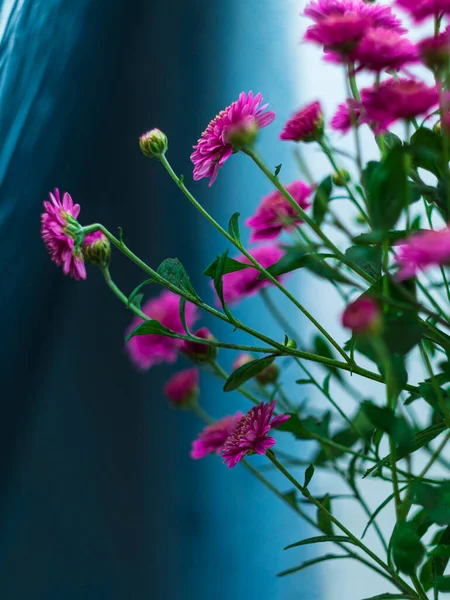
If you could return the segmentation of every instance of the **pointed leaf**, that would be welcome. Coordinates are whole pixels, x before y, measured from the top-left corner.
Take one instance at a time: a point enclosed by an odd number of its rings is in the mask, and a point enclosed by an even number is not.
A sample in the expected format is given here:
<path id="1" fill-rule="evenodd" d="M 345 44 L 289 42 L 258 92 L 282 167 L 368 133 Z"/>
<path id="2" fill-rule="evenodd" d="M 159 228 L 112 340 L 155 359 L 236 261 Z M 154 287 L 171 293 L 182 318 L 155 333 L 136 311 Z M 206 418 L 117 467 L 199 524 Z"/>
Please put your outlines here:
<path id="1" fill-rule="evenodd" d="M 315 470 L 313 465 L 311 463 L 307 468 L 305 472 L 304 481 L 304 486 L 306 489 L 308 485 L 312 479 Z"/>
<path id="2" fill-rule="evenodd" d="M 239 227 L 239 223 L 238 221 L 240 214 L 241 213 L 237 212 L 232 215 L 232 216 L 229 221 L 228 227 L 228 231 L 231 237 L 240 244 L 241 243 Z"/>
<path id="3" fill-rule="evenodd" d="M 277 574 L 278 577 L 282 577 L 298 572 L 316 564 L 330 560 L 350 558 L 349 555 L 343 555 L 327 554 L 304 562 L 300 565 L 296 567 L 283 571 Z"/>
<path id="4" fill-rule="evenodd" d="M 224 263 L 223 268 L 223 275 L 229 273 L 239 271 L 251 267 L 252 265 L 240 262 L 234 259 L 227 257 Z M 203 274 L 214 279 L 218 262 L 220 257 L 217 257 L 206 269 Z"/>
<path id="5" fill-rule="evenodd" d="M 150 334 L 165 335 L 172 334 L 177 335 L 176 333 L 168 329 L 155 320 L 148 320 L 140 324 L 136 327 L 126 336 L 125 341 L 129 341 L 133 337 L 137 335 L 146 335 Z"/>
<path id="6" fill-rule="evenodd" d="M 344 543 L 355 544 L 355 542 L 350 538 L 346 536 L 336 535 L 325 535 L 321 536 L 315 536 L 289 545 L 284 548 L 285 550 L 300 546 L 313 544 L 318 543 L 334 542 L 335 543 Z"/>
<path id="7" fill-rule="evenodd" d="M 254 377 L 273 363 L 275 356 L 271 355 L 266 357 L 249 362 L 240 367 L 229 376 L 223 388 L 225 392 L 230 392 L 242 386 L 245 382 Z"/>

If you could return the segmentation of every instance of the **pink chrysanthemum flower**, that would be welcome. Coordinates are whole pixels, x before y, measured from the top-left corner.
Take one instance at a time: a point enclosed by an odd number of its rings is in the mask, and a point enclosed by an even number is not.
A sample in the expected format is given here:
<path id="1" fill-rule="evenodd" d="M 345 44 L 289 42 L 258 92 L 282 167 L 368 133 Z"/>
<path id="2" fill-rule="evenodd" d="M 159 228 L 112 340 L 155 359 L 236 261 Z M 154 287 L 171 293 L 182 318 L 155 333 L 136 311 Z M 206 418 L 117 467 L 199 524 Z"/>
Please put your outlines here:
<path id="1" fill-rule="evenodd" d="M 251 243 L 264 240 L 270 240 L 276 238 L 283 230 L 292 231 L 295 225 L 302 222 L 302 220 L 297 212 L 278 190 L 276 190 L 263 198 L 254 216 L 248 219 L 245 224 L 252 229 L 250 240 Z M 311 205 L 308 199 L 313 189 L 301 181 L 296 181 L 286 186 L 288 191 L 301 208 L 306 209 Z"/>
<path id="2" fill-rule="evenodd" d="M 353 14 L 364 17 L 368 19 L 370 27 L 382 27 L 403 33 L 406 31 L 403 27 L 401 22 L 398 18 L 392 11 L 390 7 L 385 5 L 368 3 L 363 0 L 312 0 L 304 10 L 304 16 L 311 18 L 314 22 L 319 23 L 331 16 L 340 15 Z"/>
<path id="3" fill-rule="evenodd" d="M 361 91 L 361 99 L 365 113 L 364 117 L 365 121 L 374 124 L 377 132 L 385 131 L 390 124 L 402 119 L 407 120 L 426 113 L 439 104 L 438 92 L 435 85 L 429 86 L 420 81 L 412 79 L 404 79 L 396 80 L 392 78 L 383 82 L 379 86 Z"/>
<path id="4" fill-rule="evenodd" d="M 200 459 L 210 454 L 221 454 L 224 444 L 233 431 L 237 423 L 243 416 L 241 412 L 238 412 L 234 415 L 229 415 L 224 417 L 215 423 L 204 428 L 192 445 L 190 456 L 194 459 Z"/>
<path id="5" fill-rule="evenodd" d="M 359 43 L 351 54 L 351 59 L 358 64 L 358 69 L 365 69 L 379 73 L 385 69 L 398 70 L 406 65 L 417 62 L 418 58 L 418 52 L 416 46 L 403 36 L 397 32 L 392 30 L 380 27 L 368 29 Z"/>
<path id="6" fill-rule="evenodd" d="M 370 25 L 370 22 L 365 16 L 350 13 L 346 14 L 335 14 L 328 17 L 313 25 L 309 26 L 303 39 L 323 46 L 326 51 L 332 50 L 340 55 L 348 56 L 359 42 Z"/>
<path id="7" fill-rule="evenodd" d="M 331 120 L 330 125 L 332 129 L 339 131 L 345 134 L 355 125 L 358 126 L 362 124 L 361 105 L 357 101 L 352 98 L 350 98 L 338 106 L 337 110 Z"/>
<path id="8" fill-rule="evenodd" d="M 381 317 L 379 308 L 376 302 L 371 297 L 360 297 L 355 301 L 348 305 L 342 315 L 342 325 L 357 333 L 364 334 L 376 333 L 380 330 L 381 322 Z"/>
<path id="9" fill-rule="evenodd" d="M 445 69 L 448 67 L 450 56 L 450 26 L 448 26 L 445 31 L 436 36 L 432 36 L 421 40 L 418 44 L 419 53 L 423 63 L 431 69 Z"/>
<path id="10" fill-rule="evenodd" d="M 232 433 L 225 442 L 222 453 L 223 461 L 229 468 L 233 468 L 244 457 L 255 453 L 263 455 L 276 443 L 273 437 L 267 436 L 270 429 L 278 426 L 290 418 L 290 415 L 284 415 L 272 416 L 277 402 L 273 401 L 267 404 L 262 403 L 252 408 L 240 419 Z"/>
<path id="11" fill-rule="evenodd" d="M 74 204 L 71 196 L 65 191 L 61 202 L 59 189 L 55 189 L 54 192 L 49 194 L 51 200 L 43 202 L 45 210 L 41 216 L 41 236 L 53 262 L 62 268 L 65 275 L 69 275 L 77 280 L 86 279 L 86 270 L 83 257 L 80 249 L 75 249 L 74 233 L 77 226 L 76 220 L 80 212 L 80 205 Z"/>
<path id="12" fill-rule="evenodd" d="M 136 335 L 126 343 L 126 349 L 133 363 L 142 370 L 146 370 L 155 365 L 163 362 L 172 363 L 176 361 L 179 348 L 182 344 L 182 340 L 175 339 L 156 334 Z M 180 318 L 180 297 L 168 290 L 164 290 L 159 296 L 150 300 L 142 307 L 142 311 L 150 318 L 158 321 L 167 328 L 175 332 L 186 334 Z M 185 315 L 187 324 L 190 329 L 197 319 L 197 308 L 191 303 L 187 301 Z M 136 316 L 127 331 L 127 334 L 144 321 Z"/>
<path id="13" fill-rule="evenodd" d="M 261 289 L 272 284 L 268 279 L 259 279 L 259 272 L 254 266 L 223 275 L 223 293 L 225 302 L 230 304 L 238 302 L 244 298 L 255 294 Z M 248 252 L 266 269 L 277 262 L 283 256 L 283 252 L 277 245 L 263 245 Z M 245 264 L 251 264 L 249 259 L 244 256 L 239 256 L 234 259 Z"/>
<path id="14" fill-rule="evenodd" d="M 321 105 L 319 101 L 314 101 L 295 113 L 292 118 L 287 121 L 280 135 L 280 139 L 298 142 L 312 142 L 321 138 L 323 134 L 324 123 Z"/>
<path id="15" fill-rule="evenodd" d="M 168 380 L 164 387 L 164 392 L 170 403 L 178 408 L 191 406 L 197 399 L 199 391 L 199 372 L 195 367 L 177 372 Z"/>
<path id="16" fill-rule="evenodd" d="M 400 268 L 397 274 L 398 280 L 405 280 L 416 276 L 418 272 L 432 266 L 439 265 L 450 265 L 450 228 L 436 231 L 430 230 L 418 233 L 399 243 L 399 251 L 396 260 Z"/>
<path id="17" fill-rule="evenodd" d="M 255 137 L 258 130 L 267 126 L 275 119 L 275 111 L 265 111 L 268 104 L 261 105 L 263 99 L 259 92 L 255 97 L 251 91 L 247 95 L 244 91 L 240 94 L 239 99 L 223 110 L 211 121 L 194 147 L 195 151 L 191 155 L 191 160 L 194 165 L 194 180 L 199 180 L 206 177 L 210 179 L 209 186 L 213 184 L 219 171 L 231 154 L 239 149 L 232 143 L 232 139 L 249 140 Z"/>
<path id="18" fill-rule="evenodd" d="M 450 13 L 450 0 L 396 0 L 396 4 L 409 13 L 416 22 L 420 22 L 424 20 L 428 17 L 438 17 Z"/>

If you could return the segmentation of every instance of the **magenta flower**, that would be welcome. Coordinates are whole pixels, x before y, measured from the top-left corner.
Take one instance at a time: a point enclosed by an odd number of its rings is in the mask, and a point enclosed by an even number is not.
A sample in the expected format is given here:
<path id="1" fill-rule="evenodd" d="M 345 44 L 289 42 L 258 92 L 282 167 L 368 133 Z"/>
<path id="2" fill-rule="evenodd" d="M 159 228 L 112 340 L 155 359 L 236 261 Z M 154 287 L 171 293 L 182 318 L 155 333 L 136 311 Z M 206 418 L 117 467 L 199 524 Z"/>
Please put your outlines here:
<path id="1" fill-rule="evenodd" d="M 223 110 L 211 121 L 194 147 L 195 151 L 191 155 L 191 160 L 194 165 L 194 180 L 199 180 L 206 177 L 210 179 L 209 186 L 213 184 L 219 171 L 231 154 L 239 149 L 232 142 L 232 138 L 245 140 L 255 136 L 258 130 L 269 125 L 275 118 L 275 111 L 265 111 L 268 104 L 261 105 L 263 99 L 259 92 L 255 97 L 251 91 L 247 94 L 242 92 L 239 99 Z"/>
<path id="2" fill-rule="evenodd" d="M 378 305 L 371 297 L 360 297 L 355 301 L 348 305 L 342 315 L 342 325 L 356 333 L 365 334 L 376 333 L 380 331 L 381 323 L 381 317 Z"/>
<path id="3" fill-rule="evenodd" d="M 64 275 L 69 275 L 77 280 L 86 279 L 86 270 L 83 257 L 80 249 L 76 249 L 74 238 L 76 232 L 80 228 L 76 221 L 80 212 L 80 205 L 74 204 L 71 195 L 65 192 L 61 202 L 59 190 L 55 188 L 54 193 L 49 193 L 50 201 L 43 202 L 45 210 L 41 215 L 41 236 L 53 262 L 58 266 L 62 267 Z"/>
<path id="4" fill-rule="evenodd" d="M 215 360 L 219 349 L 215 346 L 206 345 L 196 341 L 184 340 L 180 347 L 180 351 L 193 362 L 197 364 L 202 364 L 209 363 Z M 206 327 L 203 327 L 193 334 L 195 337 L 207 340 L 214 340 L 215 338 Z"/>
<path id="5" fill-rule="evenodd" d="M 298 213 L 277 189 L 263 198 L 254 216 L 247 219 L 246 223 L 252 230 L 250 238 L 251 243 L 264 240 L 270 240 L 276 238 L 283 230 L 290 231 L 294 229 L 295 224 L 303 223 Z M 301 181 L 296 181 L 285 187 L 301 208 L 306 209 L 311 205 L 308 199 L 313 189 Z"/>
<path id="6" fill-rule="evenodd" d="M 221 454 L 224 444 L 233 431 L 237 423 L 243 416 L 241 412 L 238 412 L 234 415 L 225 416 L 215 423 L 204 428 L 192 445 L 192 449 L 190 455 L 192 459 L 200 459 L 210 454 Z"/>
<path id="7" fill-rule="evenodd" d="M 353 123 L 357 126 L 361 125 L 362 121 L 361 106 L 354 98 L 350 98 L 338 106 L 337 110 L 331 120 L 330 125 L 332 129 L 342 132 L 344 134 L 352 129 Z"/>
<path id="8" fill-rule="evenodd" d="M 274 446 L 276 442 L 274 438 L 267 435 L 270 429 L 278 426 L 290 418 L 290 415 L 284 415 L 272 416 L 277 402 L 273 401 L 266 404 L 264 402 L 250 409 L 238 422 L 235 428 L 224 444 L 222 454 L 224 464 L 228 464 L 228 468 L 232 468 L 245 456 L 253 454 L 266 454 L 267 450 Z"/>
<path id="9" fill-rule="evenodd" d="M 180 408 L 184 407 L 188 407 L 195 403 L 197 399 L 199 391 L 199 372 L 195 367 L 177 372 L 168 380 L 164 387 L 164 392 L 170 403 L 176 407 Z"/>
<path id="10" fill-rule="evenodd" d="M 148 334 L 131 338 L 126 344 L 126 349 L 132 361 L 139 369 L 146 370 L 155 365 L 163 362 L 172 363 L 176 361 L 179 348 L 182 344 L 182 340 L 167 337 L 157 334 Z M 142 307 L 142 311 L 150 318 L 158 321 L 165 327 L 177 333 L 186 334 L 179 315 L 180 297 L 169 290 L 164 290 L 159 296 L 150 300 Z M 189 328 L 194 324 L 197 318 L 197 308 L 191 303 L 187 302 L 185 314 L 187 324 Z M 144 321 L 136 316 L 127 331 L 127 334 Z"/>
<path id="11" fill-rule="evenodd" d="M 419 53 L 425 65 L 432 69 L 443 69 L 447 68 L 450 56 L 450 26 L 448 26 L 445 31 L 436 36 L 431 36 L 420 41 L 418 45 Z"/>
<path id="12" fill-rule="evenodd" d="M 351 59 L 357 62 L 359 69 L 364 69 L 379 73 L 385 69 L 398 70 L 406 65 L 414 63 L 418 61 L 418 52 L 416 46 L 398 32 L 381 27 L 369 28 L 365 33 L 362 39 L 351 54 Z"/>
<path id="13" fill-rule="evenodd" d="M 268 279 L 259 279 L 259 272 L 255 267 L 251 267 L 223 275 L 223 293 L 225 302 L 231 304 L 239 301 L 246 297 L 256 294 L 259 290 L 272 284 Z M 283 253 L 281 249 L 275 245 L 263 245 L 248 252 L 266 269 L 274 264 L 282 257 Z M 251 261 L 244 256 L 239 256 L 234 259 L 245 264 L 251 264 Z"/>
<path id="14" fill-rule="evenodd" d="M 396 4 L 408 12 L 413 19 L 417 22 L 421 22 L 428 17 L 438 17 L 450 13 L 450 0 L 396 0 Z"/>
<path id="15" fill-rule="evenodd" d="M 396 80 L 392 78 L 372 88 L 361 90 L 361 99 L 365 112 L 364 119 L 375 126 L 377 132 L 385 131 L 393 122 L 403 119 L 407 120 L 426 113 L 440 103 L 436 85 L 428 87 L 424 82 L 412 79 L 404 79 Z"/>
<path id="16" fill-rule="evenodd" d="M 338 55 L 348 56 L 362 38 L 365 32 L 370 25 L 370 21 L 364 16 L 352 13 L 334 14 L 313 25 L 309 26 L 304 37 L 305 41 L 312 42 L 323 46 L 326 51 L 331 50 L 340 54 Z"/>
<path id="17" fill-rule="evenodd" d="M 368 3 L 363 0 L 311 0 L 303 14 L 307 17 L 311 18 L 314 22 L 319 23 L 331 16 L 353 14 L 364 17 L 368 20 L 371 27 L 382 27 L 403 33 L 406 31 L 403 27 L 401 22 L 398 18 L 392 11 L 390 7 L 385 5 Z"/>
<path id="18" fill-rule="evenodd" d="M 396 260 L 400 268 L 397 274 L 398 280 L 405 280 L 416 276 L 419 271 L 435 265 L 446 265 L 450 264 L 450 228 L 436 231 L 430 230 L 417 233 L 413 235 L 409 238 L 399 243 L 399 251 Z"/>
<path id="19" fill-rule="evenodd" d="M 292 118 L 287 121 L 279 137 L 283 140 L 310 142 L 315 141 L 321 138 L 323 134 L 323 115 L 320 102 L 314 101 L 295 113 Z"/>

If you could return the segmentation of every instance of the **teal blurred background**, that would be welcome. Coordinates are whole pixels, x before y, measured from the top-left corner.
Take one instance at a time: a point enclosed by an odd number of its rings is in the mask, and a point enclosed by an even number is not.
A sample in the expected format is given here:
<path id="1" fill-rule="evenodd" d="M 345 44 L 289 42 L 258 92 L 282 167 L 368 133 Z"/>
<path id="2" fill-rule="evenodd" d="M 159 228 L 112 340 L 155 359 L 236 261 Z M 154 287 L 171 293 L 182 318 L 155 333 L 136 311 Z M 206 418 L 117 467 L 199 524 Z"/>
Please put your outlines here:
<path id="1" fill-rule="evenodd" d="M 191 415 L 169 409 L 160 391 L 172 369 L 160 366 L 143 375 L 134 371 L 123 351 L 123 333 L 131 317 L 104 286 L 99 273 L 90 269 L 86 283 L 66 279 L 49 260 L 39 236 L 40 205 L 54 186 L 69 191 L 82 208 L 80 220 L 85 224 L 100 221 L 114 231 L 120 225 L 132 250 L 154 266 L 167 256 L 178 256 L 189 270 L 195 287 L 213 300 L 203 269 L 226 245 L 178 192 L 157 163 L 144 159 L 137 146 L 138 135 L 156 125 L 169 135 L 170 160 L 202 203 L 223 223 L 237 209 L 246 218 L 270 187 L 245 156 L 232 157 L 210 190 L 205 182 L 192 183 L 191 148 L 211 118 L 244 90 L 260 91 L 277 113 L 277 121 L 261 134 L 261 150 L 271 166 L 283 162 L 286 181 L 296 178 L 289 149 L 274 142 L 299 93 L 296 24 L 301 7 L 297 1 L 235 0 L 226 3 L 174 0 L 164 3 L 147 0 L 3 0 L 0 9 L 0 260 L 2 286 L 0 320 L 3 342 L 0 348 L 3 412 L 0 422 L 0 595 L 3 600 L 153 599 L 296 599 L 302 594 L 312 599 L 320 595 L 320 584 L 313 572 L 279 579 L 274 574 L 303 560 L 300 552 L 286 557 L 281 548 L 303 534 L 295 517 L 243 469 L 227 470 L 216 457 L 193 463 L 189 457 L 190 444 L 201 426 Z M 202 379 L 203 405 L 216 417 L 246 406 L 239 397 L 221 395 L 219 382 Z M 145 277 L 115 253 L 111 271 L 122 288 L 130 292 Z M 238 308 L 238 316 L 269 333 L 280 333 L 269 323 L 259 301 L 246 301 Z M 201 321 L 217 335 L 233 341 L 241 339 L 229 329 L 206 318 Z M 229 367 L 233 357 L 225 354 L 222 361 Z"/>

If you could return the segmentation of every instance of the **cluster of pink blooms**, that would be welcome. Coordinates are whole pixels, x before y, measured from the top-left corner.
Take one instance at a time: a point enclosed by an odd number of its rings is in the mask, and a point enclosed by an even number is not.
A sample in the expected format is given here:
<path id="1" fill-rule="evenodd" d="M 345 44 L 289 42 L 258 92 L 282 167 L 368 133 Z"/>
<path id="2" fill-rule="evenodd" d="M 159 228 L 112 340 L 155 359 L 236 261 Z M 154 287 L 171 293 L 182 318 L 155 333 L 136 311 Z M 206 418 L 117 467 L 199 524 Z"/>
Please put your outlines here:
<path id="1" fill-rule="evenodd" d="M 271 429 L 277 427 L 290 418 L 290 415 L 273 415 L 277 403 L 273 401 L 267 404 L 263 402 L 249 410 L 245 415 L 237 413 L 233 416 L 227 416 L 212 425 L 207 426 L 199 435 L 198 439 L 193 442 L 191 454 L 192 458 L 197 459 L 213 453 L 222 455 L 223 461 L 231 469 L 247 455 L 257 454 L 264 455 L 275 443 L 275 439 L 267 434 Z"/>
<path id="2" fill-rule="evenodd" d="M 405 280 L 416 276 L 420 271 L 433 266 L 442 265 L 450 265 L 450 229 L 446 228 L 442 230 L 432 230 L 424 231 L 414 234 L 406 240 L 400 242 L 396 259 L 399 269 L 396 277 L 400 280 Z"/>

